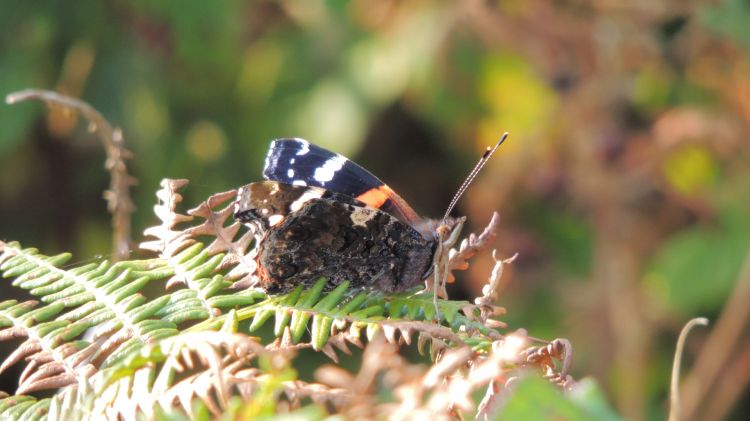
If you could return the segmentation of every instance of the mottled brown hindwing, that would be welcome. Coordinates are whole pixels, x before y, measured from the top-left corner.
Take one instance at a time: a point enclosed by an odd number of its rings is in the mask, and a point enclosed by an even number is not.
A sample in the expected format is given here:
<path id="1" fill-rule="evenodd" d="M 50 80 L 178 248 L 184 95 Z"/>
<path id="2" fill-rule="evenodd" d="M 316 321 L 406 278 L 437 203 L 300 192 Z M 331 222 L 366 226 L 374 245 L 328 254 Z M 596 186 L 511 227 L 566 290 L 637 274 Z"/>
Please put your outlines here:
<path id="1" fill-rule="evenodd" d="M 417 286 L 431 266 L 435 242 L 424 238 L 414 229 L 388 214 L 372 208 L 357 206 L 339 201 L 321 198 L 308 201 L 301 209 L 288 215 L 282 222 L 266 232 L 259 245 L 258 263 L 260 268 L 261 286 L 273 293 L 288 291 L 299 285 L 309 286 L 322 276 L 328 279 L 327 289 L 331 289 L 345 280 L 351 281 L 353 287 L 370 287 L 387 292 L 403 290 Z"/>

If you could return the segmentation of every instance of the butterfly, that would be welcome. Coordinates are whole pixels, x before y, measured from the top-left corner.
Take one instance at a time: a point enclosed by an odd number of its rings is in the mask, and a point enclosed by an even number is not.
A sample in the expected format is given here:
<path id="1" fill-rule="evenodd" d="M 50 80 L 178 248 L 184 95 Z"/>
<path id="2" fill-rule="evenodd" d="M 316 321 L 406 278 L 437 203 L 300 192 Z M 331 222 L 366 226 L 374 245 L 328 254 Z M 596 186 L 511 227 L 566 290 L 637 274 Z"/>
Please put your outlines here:
<path id="1" fill-rule="evenodd" d="M 233 216 L 252 230 L 256 240 L 257 286 L 271 293 L 286 292 L 300 285 L 310 286 L 322 277 L 328 280 L 325 289 L 329 290 L 347 280 L 354 287 L 367 287 L 387 292 L 404 291 L 417 286 L 432 274 L 434 258 L 440 237 L 439 229 L 450 231 L 456 227 L 458 221 L 448 216 L 456 201 L 490 156 L 505 139 L 507 133 L 492 149 L 487 151 L 459 190 L 442 220 L 433 220 L 420 217 L 407 202 L 383 182 L 364 168 L 343 156 L 298 138 L 275 139 L 270 143 L 263 171 L 264 181 L 251 183 L 239 188 Z"/>

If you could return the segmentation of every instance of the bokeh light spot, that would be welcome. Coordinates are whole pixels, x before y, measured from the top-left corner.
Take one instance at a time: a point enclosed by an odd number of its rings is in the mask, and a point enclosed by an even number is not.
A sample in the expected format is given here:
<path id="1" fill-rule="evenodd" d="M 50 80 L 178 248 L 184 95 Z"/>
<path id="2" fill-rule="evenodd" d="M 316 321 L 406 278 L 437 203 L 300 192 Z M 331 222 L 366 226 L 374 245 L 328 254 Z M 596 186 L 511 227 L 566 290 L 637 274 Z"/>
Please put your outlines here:
<path id="1" fill-rule="evenodd" d="M 665 177 L 669 185 L 681 193 L 691 195 L 709 186 L 715 180 L 717 173 L 717 165 L 712 155 L 706 148 L 696 145 L 688 145 L 677 150 L 665 159 L 662 169 Z"/>
<path id="2" fill-rule="evenodd" d="M 208 163 L 215 162 L 223 156 L 226 150 L 227 139 L 223 130 L 216 124 L 207 120 L 203 120 L 193 124 L 188 131 L 186 137 L 186 146 L 189 153 L 196 159 L 204 163 Z"/>

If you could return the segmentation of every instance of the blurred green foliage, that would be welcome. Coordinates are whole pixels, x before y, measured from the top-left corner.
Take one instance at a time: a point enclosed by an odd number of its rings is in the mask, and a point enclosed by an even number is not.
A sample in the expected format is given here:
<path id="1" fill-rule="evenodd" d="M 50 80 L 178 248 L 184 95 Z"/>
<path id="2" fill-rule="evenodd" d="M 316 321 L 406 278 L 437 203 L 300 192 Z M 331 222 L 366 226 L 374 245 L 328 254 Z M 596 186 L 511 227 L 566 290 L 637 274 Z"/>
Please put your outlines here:
<path id="1" fill-rule="evenodd" d="M 258 179 L 269 139 L 297 135 L 386 171 L 377 172 L 426 215 L 441 215 L 443 205 L 481 150 L 507 129 L 512 136 L 460 203 L 458 212 L 467 216 L 475 230 L 497 209 L 504 219 L 497 246 L 501 255 L 521 254 L 507 274 L 509 285 L 503 300 L 511 327 L 571 338 L 577 351 L 573 374 L 596 376 L 624 416 L 636 419 L 663 415 L 673 345 L 659 339 L 674 336 L 683 322 L 696 315 L 719 315 L 735 284 L 749 245 L 750 166 L 747 154 L 750 114 L 750 8 L 747 1 L 689 2 L 663 0 L 645 3 L 513 1 L 489 2 L 392 1 L 388 0 L 259 2 L 175 0 L 125 2 L 0 0 L 0 94 L 31 87 L 53 89 L 87 100 L 125 133 L 126 145 L 133 150 L 132 171 L 141 182 L 135 189 L 134 237 L 155 220 L 150 211 L 160 178 L 190 178 L 186 208 L 213 193 Z M 82 260 L 109 250 L 109 221 L 101 195 L 108 183 L 101 148 L 71 116 L 33 104 L 0 105 L 0 237 L 38 246 L 48 253 L 72 249 Z M 492 265 L 488 256 L 481 256 L 460 283 L 465 295 L 476 296 Z M 750 410 L 739 395 L 711 415 L 727 414 L 734 403 L 743 402 L 734 414 L 746 415 Z M 747 396 L 747 381 L 733 386 Z M 697 396 L 698 404 L 722 399 Z"/>
<path id="2" fill-rule="evenodd" d="M 710 314 L 720 307 L 731 291 L 739 274 L 747 250 L 750 246 L 750 221 L 742 210 L 730 209 L 717 221 L 717 225 L 712 227 L 696 227 L 684 230 L 668 240 L 655 258 L 651 269 L 646 275 L 652 293 L 668 306 L 686 317 L 696 314 Z"/>
<path id="3" fill-rule="evenodd" d="M 565 396 L 544 380 L 537 378 L 528 378 L 520 381 L 515 386 L 514 393 L 509 398 L 496 420 L 512 420 L 525 419 L 544 420 L 557 419 L 575 421 L 591 420 L 612 421 L 622 420 L 609 406 L 600 389 L 592 381 L 588 380 L 581 383 L 573 394 Z"/>

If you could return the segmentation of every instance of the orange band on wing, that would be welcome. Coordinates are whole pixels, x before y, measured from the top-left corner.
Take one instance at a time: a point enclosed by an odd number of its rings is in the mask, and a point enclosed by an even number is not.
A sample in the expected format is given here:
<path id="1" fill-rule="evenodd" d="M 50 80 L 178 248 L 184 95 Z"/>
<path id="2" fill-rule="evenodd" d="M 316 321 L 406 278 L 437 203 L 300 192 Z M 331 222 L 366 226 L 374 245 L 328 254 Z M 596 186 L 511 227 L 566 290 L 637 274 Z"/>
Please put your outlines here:
<path id="1" fill-rule="evenodd" d="M 355 198 L 364 203 L 368 206 L 378 209 L 387 201 L 392 193 L 392 190 L 388 186 L 384 185 L 379 187 L 368 190 Z"/>
<path id="2" fill-rule="evenodd" d="M 378 209 L 395 217 L 405 223 L 414 226 L 421 224 L 421 219 L 416 213 L 402 198 L 386 185 L 370 189 L 356 197 L 356 198 L 370 207 Z"/>

